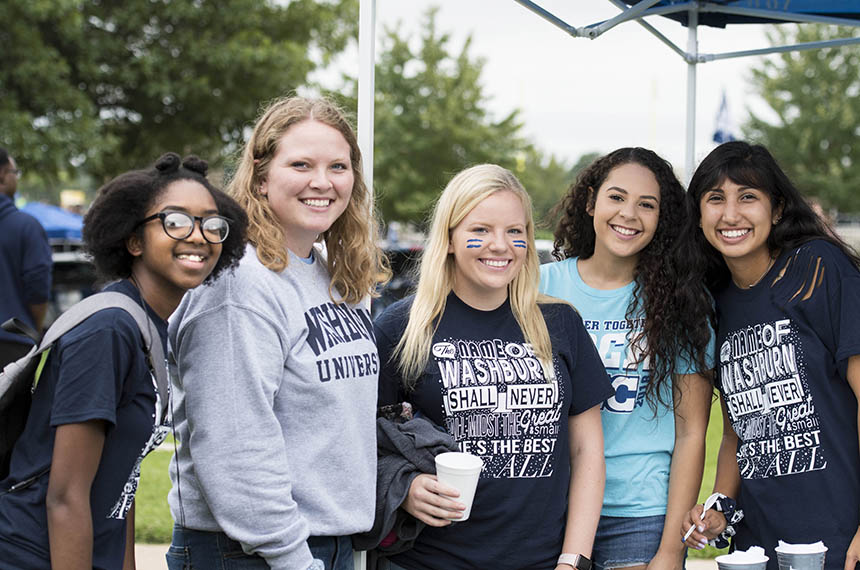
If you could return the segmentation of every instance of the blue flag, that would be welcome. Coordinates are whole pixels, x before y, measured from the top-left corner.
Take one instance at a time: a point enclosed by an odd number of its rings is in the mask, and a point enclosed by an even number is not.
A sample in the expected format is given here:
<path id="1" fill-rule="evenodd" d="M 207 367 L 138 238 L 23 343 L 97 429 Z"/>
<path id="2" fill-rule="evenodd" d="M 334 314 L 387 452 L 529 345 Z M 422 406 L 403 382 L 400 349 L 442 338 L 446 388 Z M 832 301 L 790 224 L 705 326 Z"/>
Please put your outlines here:
<path id="1" fill-rule="evenodd" d="M 732 128 L 731 119 L 728 111 L 727 100 L 725 92 L 723 90 L 721 103 L 717 115 L 715 125 L 715 130 L 713 136 L 713 141 L 719 144 L 736 140 L 735 136 L 732 133 Z"/>

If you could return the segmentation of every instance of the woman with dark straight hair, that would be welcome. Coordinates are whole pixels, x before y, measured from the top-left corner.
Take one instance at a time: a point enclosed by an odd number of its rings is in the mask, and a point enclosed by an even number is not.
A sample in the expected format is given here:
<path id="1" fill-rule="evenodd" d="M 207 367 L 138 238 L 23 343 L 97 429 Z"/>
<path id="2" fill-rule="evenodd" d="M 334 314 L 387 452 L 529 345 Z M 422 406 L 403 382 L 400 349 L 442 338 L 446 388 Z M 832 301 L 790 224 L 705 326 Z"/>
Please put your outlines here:
<path id="1" fill-rule="evenodd" d="M 720 392 L 725 425 L 714 490 L 730 498 L 728 511 L 743 509 L 745 519 L 709 509 L 702 520 L 702 505 L 691 509 L 681 527 L 689 547 L 702 548 L 707 541 L 734 536 L 734 547 L 744 549 L 756 544 L 768 550 L 769 570 L 779 568 L 773 549 L 780 540 L 791 543 L 808 543 L 823 540 L 828 548 L 825 567 L 829 570 L 851 570 L 860 559 L 860 459 L 858 399 L 860 384 L 860 258 L 830 230 L 795 187 L 765 147 L 738 141 L 720 145 L 703 160 L 691 180 L 687 201 L 690 214 L 685 232 L 690 274 L 706 281 L 716 303 L 718 360 L 717 388 Z"/>

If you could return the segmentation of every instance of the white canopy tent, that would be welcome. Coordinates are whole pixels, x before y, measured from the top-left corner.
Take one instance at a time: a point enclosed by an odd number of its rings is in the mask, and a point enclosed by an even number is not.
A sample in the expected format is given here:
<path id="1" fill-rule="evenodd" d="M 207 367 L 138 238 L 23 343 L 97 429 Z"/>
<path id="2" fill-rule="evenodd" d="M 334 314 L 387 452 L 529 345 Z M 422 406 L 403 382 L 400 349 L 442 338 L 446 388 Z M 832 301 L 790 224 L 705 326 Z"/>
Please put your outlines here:
<path id="1" fill-rule="evenodd" d="M 573 37 L 595 39 L 620 24 L 635 21 L 681 57 L 687 64 L 686 132 L 685 141 L 685 175 L 688 180 L 695 167 L 696 71 L 697 64 L 724 59 L 860 43 L 860 38 L 855 38 L 770 47 L 752 50 L 706 53 L 699 51 L 697 30 L 699 25 L 723 27 L 743 23 L 818 23 L 853 26 L 860 26 L 860 2 L 853 0 L 651 0 L 632 1 L 608 0 L 621 11 L 612 19 L 579 27 L 573 26 L 531 0 L 513 0 Z M 365 177 L 368 187 L 373 188 L 373 146 L 375 35 L 376 23 L 376 0 L 360 0 L 358 111 L 358 130 L 359 144 L 364 161 Z M 688 28 L 686 49 L 682 49 L 643 19 L 649 16 L 660 16 L 676 20 Z"/>

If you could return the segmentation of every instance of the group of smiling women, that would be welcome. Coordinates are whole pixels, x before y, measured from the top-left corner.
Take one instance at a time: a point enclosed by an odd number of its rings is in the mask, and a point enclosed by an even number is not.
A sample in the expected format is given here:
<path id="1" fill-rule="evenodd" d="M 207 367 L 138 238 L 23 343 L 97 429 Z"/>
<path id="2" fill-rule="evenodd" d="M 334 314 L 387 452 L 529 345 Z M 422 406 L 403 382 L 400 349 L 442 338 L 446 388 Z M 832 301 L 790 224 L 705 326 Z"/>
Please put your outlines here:
<path id="1" fill-rule="evenodd" d="M 150 168 L 123 174 L 103 186 L 85 218 L 84 238 L 99 273 L 148 310 L 168 351 L 174 443 L 168 503 L 176 525 L 167 558 L 169 568 L 353 569 L 352 536 L 371 530 L 387 503 L 414 523 L 408 542 L 387 527 L 376 565 L 397 570 L 683 568 L 687 550 L 730 539 L 737 549 L 759 544 L 772 553 L 768 568 L 776 570 L 776 543 L 825 541 L 828 569 L 853 570 L 860 557 L 860 452 L 858 418 L 860 391 L 860 259 L 812 209 L 765 148 L 739 141 L 719 145 L 699 164 L 686 193 L 668 162 L 644 148 L 621 148 L 599 158 L 579 174 L 556 209 L 555 262 L 539 266 L 530 196 L 512 172 L 493 164 L 475 165 L 453 176 L 434 207 L 413 293 L 372 321 L 368 302 L 389 275 L 355 135 L 343 113 L 328 100 L 289 97 L 270 104 L 255 125 L 225 194 L 207 181 L 205 162 L 168 153 Z M 123 310 L 108 308 L 62 337 L 47 358 L 24 433 L 16 445 L 0 502 L 0 565 L 4 568 L 134 568 L 134 500 L 142 457 L 164 439 L 170 420 L 155 413 L 164 397 L 156 386 L 135 323 Z M 483 467 L 468 521 L 457 491 L 412 464 L 402 496 L 391 496 L 377 481 L 377 410 L 411 408 L 413 419 L 397 418 L 395 429 L 420 419 L 457 449 L 480 456 Z M 696 505 L 703 475 L 705 438 L 715 386 L 725 422 L 714 485 L 715 509 Z M 416 449 L 435 437 L 407 436 Z"/>

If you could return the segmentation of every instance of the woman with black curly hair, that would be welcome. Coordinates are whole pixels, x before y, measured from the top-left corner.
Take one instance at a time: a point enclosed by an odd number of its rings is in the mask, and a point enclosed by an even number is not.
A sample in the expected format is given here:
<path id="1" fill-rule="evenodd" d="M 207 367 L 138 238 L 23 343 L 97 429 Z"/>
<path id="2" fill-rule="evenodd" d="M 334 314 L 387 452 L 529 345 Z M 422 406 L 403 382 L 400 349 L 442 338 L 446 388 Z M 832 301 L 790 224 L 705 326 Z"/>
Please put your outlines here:
<path id="1" fill-rule="evenodd" d="M 1 483 L 0 508 L 0 559 L 4 568 L 90 568 L 110 570 L 134 565 L 134 497 L 143 457 L 163 441 L 168 428 L 161 413 L 163 394 L 158 394 L 135 319 L 123 309 L 111 308 L 99 311 L 60 338 L 46 355 L 25 428 L 13 450 L 9 477 Z M 235 264 L 243 253 L 246 216 L 236 202 L 210 184 L 206 178 L 207 163 L 193 156 L 182 162 L 177 154 L 167 153 L 148 169 L 126 172 L 103 186 L 86 216 L 83 232 L 85 244 L 100 275 L 108 280 L 119 279 L 104 289 L 127 295 L 144 308 L 157 329 L 161 342 L 166 345 L 167 319 L 187 291 Z"/>
<path id="2" fill-rule="evenodd" d="M 702 285 L 686 281 L 672 254 L 684 220 L 684 192 L 669 163 L 645 148 L 622 148 L 597 159 L 581 173 L 558 208 L 562 218 L 555 232 L 554 255 L 562 261 L 541 267 L 541 291 L 571 302 L 580 312 L 614 385 L 615 395 L 602 404 L 607 479 L 602 510 L 593 552 L 596 568 L 683 568 L 685 551 L 675 532 L 690 502 L 696 500 L 703 472 L 705 441 L 713 385 L 709 381 L 711 334 L 708 319 L 712 307 Z"/>

